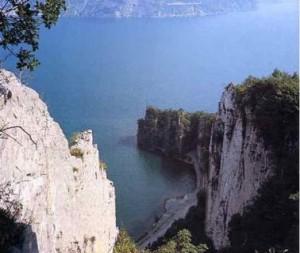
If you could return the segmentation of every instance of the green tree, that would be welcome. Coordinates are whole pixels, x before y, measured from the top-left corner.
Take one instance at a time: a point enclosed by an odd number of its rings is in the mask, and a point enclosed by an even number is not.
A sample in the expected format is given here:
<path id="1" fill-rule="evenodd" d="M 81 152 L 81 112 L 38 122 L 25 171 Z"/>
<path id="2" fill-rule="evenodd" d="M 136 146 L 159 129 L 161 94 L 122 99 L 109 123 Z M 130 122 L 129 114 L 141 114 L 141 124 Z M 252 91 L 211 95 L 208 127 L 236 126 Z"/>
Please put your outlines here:
<path id="1" fill-rule="evenodd" d="M 136 246 L 134 242 L 125 230 L 121 230 L 118 236 L 116 243 L 114 247 L 113 253 L 138 253 L 137 247 Z"/>
<path id="2" fill-rule="evenodd" d="M 191 232 L 186 229 L 182 229 L 184 230 L 179 231 L 176 236 L 175 236 L 165 244 L 158 248 L 154 253 L 205 253 L 208 249 L 208 248 L 205 244 L 201 244 L 197 246 L 193 244 L 192 245 Z"/>
<path id="3" fill-rule="evenodd" d="M 65 0 L 38 0 L 34 1 L 30 0 L 0 0 L 0 46 L 7 52 L 17 58 L 17 68 L 21 70 L 24 69 L 28 69 L 32 71 L 39 63 L 34 54 L 34 52 L 39 48 L 39 32 L 41 25 L 42 25 L 49 29 L 56 23 L 60 14 L 65 8 Z"/>

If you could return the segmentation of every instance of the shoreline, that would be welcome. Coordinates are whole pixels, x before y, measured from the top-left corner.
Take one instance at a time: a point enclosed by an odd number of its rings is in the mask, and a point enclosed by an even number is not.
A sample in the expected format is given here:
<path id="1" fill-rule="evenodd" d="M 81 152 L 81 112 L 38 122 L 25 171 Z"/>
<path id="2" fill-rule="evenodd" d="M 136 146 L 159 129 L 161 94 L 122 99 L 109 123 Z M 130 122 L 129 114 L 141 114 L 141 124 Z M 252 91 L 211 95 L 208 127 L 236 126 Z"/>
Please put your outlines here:
<path id="1" fill-rule="evenodd" d="M 172 225 L 176 221 L 180 219 L 185 218 L 190 208 L 197 205 L 198 200 L 197 196 L 201 188 L 200 183 L 200 166 L 197 160 L 195 152 L 193 152 L 188 155 L 191 157 L 193 168 L 195 172 L 196 176 L 196 184 L 195 188 L 192 192 L 184 194 L 183 196 L 180 196 L 166 200 L 164 207 L 165 211 L 156 223 L 154 223 L 151 229 L 142 236 L 137 242 L 137 244 L 140 249 L 144 249 L 155 242 L 161 237 L 164 236 L 167 231 Z"/>

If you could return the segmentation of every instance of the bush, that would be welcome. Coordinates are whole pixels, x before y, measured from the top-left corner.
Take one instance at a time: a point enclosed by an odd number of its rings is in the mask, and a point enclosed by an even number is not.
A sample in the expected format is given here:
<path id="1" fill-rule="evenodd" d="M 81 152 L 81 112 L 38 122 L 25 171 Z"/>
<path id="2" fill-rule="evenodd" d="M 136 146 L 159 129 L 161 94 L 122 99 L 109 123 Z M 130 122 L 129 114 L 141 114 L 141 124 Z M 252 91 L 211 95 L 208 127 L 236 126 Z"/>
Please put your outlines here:
<path id="1" fill-rule="evenodd" d="M 121 230 L 118 236 L 116 243 L 114 247 L 113 253 L 138 253 L 138 250 L 134 242 L 125 230 Z"/>
<path id="2" fill-rule="evenodd" d="M 79 158 L 83 159 L 83 155 L 84 155 L 83 151 L 79 148 L 72 148 L 70 151 L 71 155 L 76 157 Z"/>
<path id="3" fill-rule="evenodd" d="M 113 253 L 203 253 L 207 252 L 208 248 L 205 244 L 200 244 L 196 247 L 192 242 L 190 230 L 184 229 L 177 233 L 177 234 L 164 244 L 155 250 L 151 251 L 149 249 L 141 251 L 138 250 L 136 245 L 125 230 L 121 230 L 118 236 L 116 243 L 114 247 Z"/>
<path id="4" fill-rule="evenodd" d="M 182 229 L 184 230 L 179 231 L 176 236 L 175 236 L 165 244 L 159 247 L 157 250 L 153 251 L 153 253 L 205 253 L 208 249 L 208 247 L 204 244 L 200 244 L 197 246 L 193 244 L 192 243 L 192 238 L 190 231 L 186 229 Z"/>

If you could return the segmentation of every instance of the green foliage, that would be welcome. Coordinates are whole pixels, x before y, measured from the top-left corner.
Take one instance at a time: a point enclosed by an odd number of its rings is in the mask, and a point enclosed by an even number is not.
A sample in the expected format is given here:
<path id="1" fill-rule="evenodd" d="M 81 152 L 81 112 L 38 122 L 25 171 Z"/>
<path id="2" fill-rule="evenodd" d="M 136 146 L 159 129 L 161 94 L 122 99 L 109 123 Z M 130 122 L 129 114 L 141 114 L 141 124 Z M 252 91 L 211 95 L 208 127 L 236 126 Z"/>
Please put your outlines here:
<path id="1" fill-rule="evenodd" d="M 229 237 L 232 245 L 221 252 L 240 253 L 269 252 L 283 252 L 287 249 L 291 252 L 298 252 L 298 204 L 299 196 L 298 192 L 299 140 L 298 132 L 299 122 L 299 78 L 297 74 L 290 75 L 276 69 L 270 77 L 260 79 L 253 77 L 247 78 L 244 83 L 235 87 L 235 96 L 237 105 L 241 111 L 244 128 L 250 124 L 255 126 L 258 135 L 263 141 L 267 150 L 271 150 L 269 158 L 274 162 L 274 176 L 260 188 L 258 196 L 254 199 L 253 204 L 245 208 L 242 215 L 238 214 L 233 217 L 229 225 L 230 229 Z M 178 158 L 196 146 L 206 149 L 210 139 L 210 129 L 213 122 L 217 123 L 213 115 L 202 113 L 190 114 L 180 110 L 160 110 L 151 107 L 148 114 L 148 108 L 141 126 L 141 139 L 146 144 L 146 148 L 160 148 L 164 154 Z M 175 232 L 187 227 L 193 234 L 193 244 L 203 241 L 210 243 L 205 239 L 204 232 L 199 228 L 204 227 L 203 216 L 196 215 L 201 213 L 200 205 L 204 202 L 199 202 L 198 206 L 191 210 L 185 220 L 177 221 L 167 233 L 163 239 L 151 248 L 156 248 L 157 253 L 165 253 L 178 251 Z M 212 137 L 214 141 L 222 142 L 225 127 L 220 123 L 218 127 L 219 132 Z M 200 141 L 198 133 L 200 127 L 202 136 Z"/>
<path id="2" fill-rule="evenodd" d="M 194 245 L 205 243 L 211 249 L 207 252 L 212 252 L 213 248 L 213 245 L 210 239 L 206 235 L 204 230 L 205 226 L 205 221 L 206 199 L 206 193 L 202 192 L 198 194 L 198 201 L 197 206 L 190 208 L 185 218 L 175 221 L 162 238 L 159 238 L 152 246 L 151 244 L 151 249 L 156 249 L 167 243 L 169 241 L 176 236 L 177 232 L 182 230 L 186 230 L 190 231 L 192 236 L 191 238 Z"/>
<path id="3" fill-rule="evenodd" d="M 1 35 L 0 40 L 0 46 L 18 59 L 17 66 L 18 69 L 28 69 L 32 71 L 39 63 L 37 59 L 35 58 L 34 53 L 39 47 L 39 33 L 40 25 L 42 24 L 47 28 L 51 28 L 52 25 L 55 24 L 60 14 L 65 8 L 65 0 L 47 0 L 43 1 L 19 0 L 3 0 L 0 5 L 0 31 Z"/>
<path id="4" fill-rule="evenodd" d="M 121 230 L 119 233 L 116 243 L 114 247 L 113 253 L 137 253 L 139 252 L 134 242 L 125 230 Z"/>
<path id="5" fill-rule="evenodd" d="M 297 74 L 291 75 L 275 70 L 272 75 L 267 78 L 258 79 L 250 76 L 242 85 L 236 87 L 237 101 L 241 108 L 241 110 L 245 112 L 245 108 L 250 108 L 253 116 L 253 122 L 260 131 L 261 135 L 264 139 L 266 146 L 270 146 L 274 147 L 279 146 L 284 142 L 289 143 L 292 137 L 298 133 L 298 117 L 299 105 L 298 101 L 299 97 L 299 79 Z"/>
<path id="6" fill-rule="evenodd" d="M 238 214 L 233 217 L 229 225 L 230 229 L 229 237 L 231 242 L 231 247 L 223 251 L 232 253 L 237 252 L 252 253 L 256 250 L 259 252 L 267 252 L 271 247 L 275 248 L 270 252 L 283 252 L 276 249 L 288 249 L 288 252 L 298 252 L 298 206 L 299 150 L 299 138 L 298 134 L 299 120 L 299 97 L 298 74 L 291 75 L 275 70 L 270 77 L 259 79 L 251 77 L 246 80 L 243 85 L 236 87 L 237 95 L 237 101 L 244 115 L 244 120 L 251 120 L 256 127 L 267 148 L 272 151 L 271 158 L 274 162 L 274 176 L 262 186 L 257 197 L 254 199 L 253 204 L 245 208 L 242 215 Z M 245 111 L 250 109 L 251 114 L 250 118 Z"/>
<path id="7" fill-rule="evenodd" d="M 159 247 L 157 250 L 153 251 L 153 253 L 202 253 L 207 252 L 208 248 L 205 244 L 201 244 L 197 246 L 196 247 L 193 243 L 192 245 L 191 233 L 186 229 L 182 229 L 184 230 L 179 231 L 176 236 L 175 236 L 165 244 Z"/>
<path id="8" fill-rule="evenodd" d="M 71 155 L 76 157 L 79 158 L 83 159 L 83 155 L 84 155 L 83 151 L 79 148 L 75 147 L 76 148 L 72 148 L 70 151 Z"/>
<path id="9" fill-rule="evenodd" d="M 145 118 L 138 121 L 138 143 L 139 147 L 149 150 L 159 152 L 170 157 L 174 157 L 177 159 L 183 159 L 187 153 L 195 148 L 198 142 L 198 129 L 201 122 L 204 128 L 203 130 L 209 137 L 210 133 L 210 128 L 214 119 L 214 115 L 212 114 L 202 112 L 188 113 L 181 109 L 177 110 L 162 110 L 152 107 L 148 107 L 146 111 Z"/>
<path id="10" fill-rule="evenodd" d="M 118 236 L 116 243 L 114 247 L 113 253 L 203 253 L 207 252 L 208 248 L 205 244 L 200 244 L 196 246 L 192 243 L 191 234 L 187 229 L 183 229 L 177 233 L 177 234 L 164 244 L 157 249 L 152 251 L 148 249 L 146 250 L 140 251 L 135 244 L 126 231 L 121 230 Z"/>
<path id="11" fill-rule="evenodd" d="M 235 215 L 230 222 L 230 231 L 229 236 L 231 241 L 232 247 L 229 252 L 247 252 L 252 253 L 256 249 L 261 252 L 265 251 L 272 246 L 276 245 L 281 248 L 289 249 L 289 252 L 298 252 L 298 202 L 288 199 L 289 192 L 287 183 L 288 184 L 292 182 L 281 182 L 286 179 L 277 177 L 265 184 L 259 193 L 259 196 L 255 199 L 254 204 L 246 208 L 245 209 L 243 215 Z"/>

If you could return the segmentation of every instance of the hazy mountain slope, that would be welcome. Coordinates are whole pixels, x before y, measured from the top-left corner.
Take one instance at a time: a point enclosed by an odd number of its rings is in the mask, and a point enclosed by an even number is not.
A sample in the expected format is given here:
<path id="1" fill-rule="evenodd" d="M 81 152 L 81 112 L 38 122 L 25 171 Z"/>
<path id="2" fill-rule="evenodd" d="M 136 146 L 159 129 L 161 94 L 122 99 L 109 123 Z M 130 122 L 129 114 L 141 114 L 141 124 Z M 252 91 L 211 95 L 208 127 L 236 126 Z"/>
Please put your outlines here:
<path id="1" fill-rule="evenodd" d="M 67 6 L 66 16 L 80 16 L 103 17 L 163 17 L 186 16 L 202 16 L 207 15 L 227 12 L 235 10 L 240 10 L 254 8 L 256 0 L 178 0 L 105 0 L 85 0 L 81 1 L 77 0 L 67 0 Z"/>

